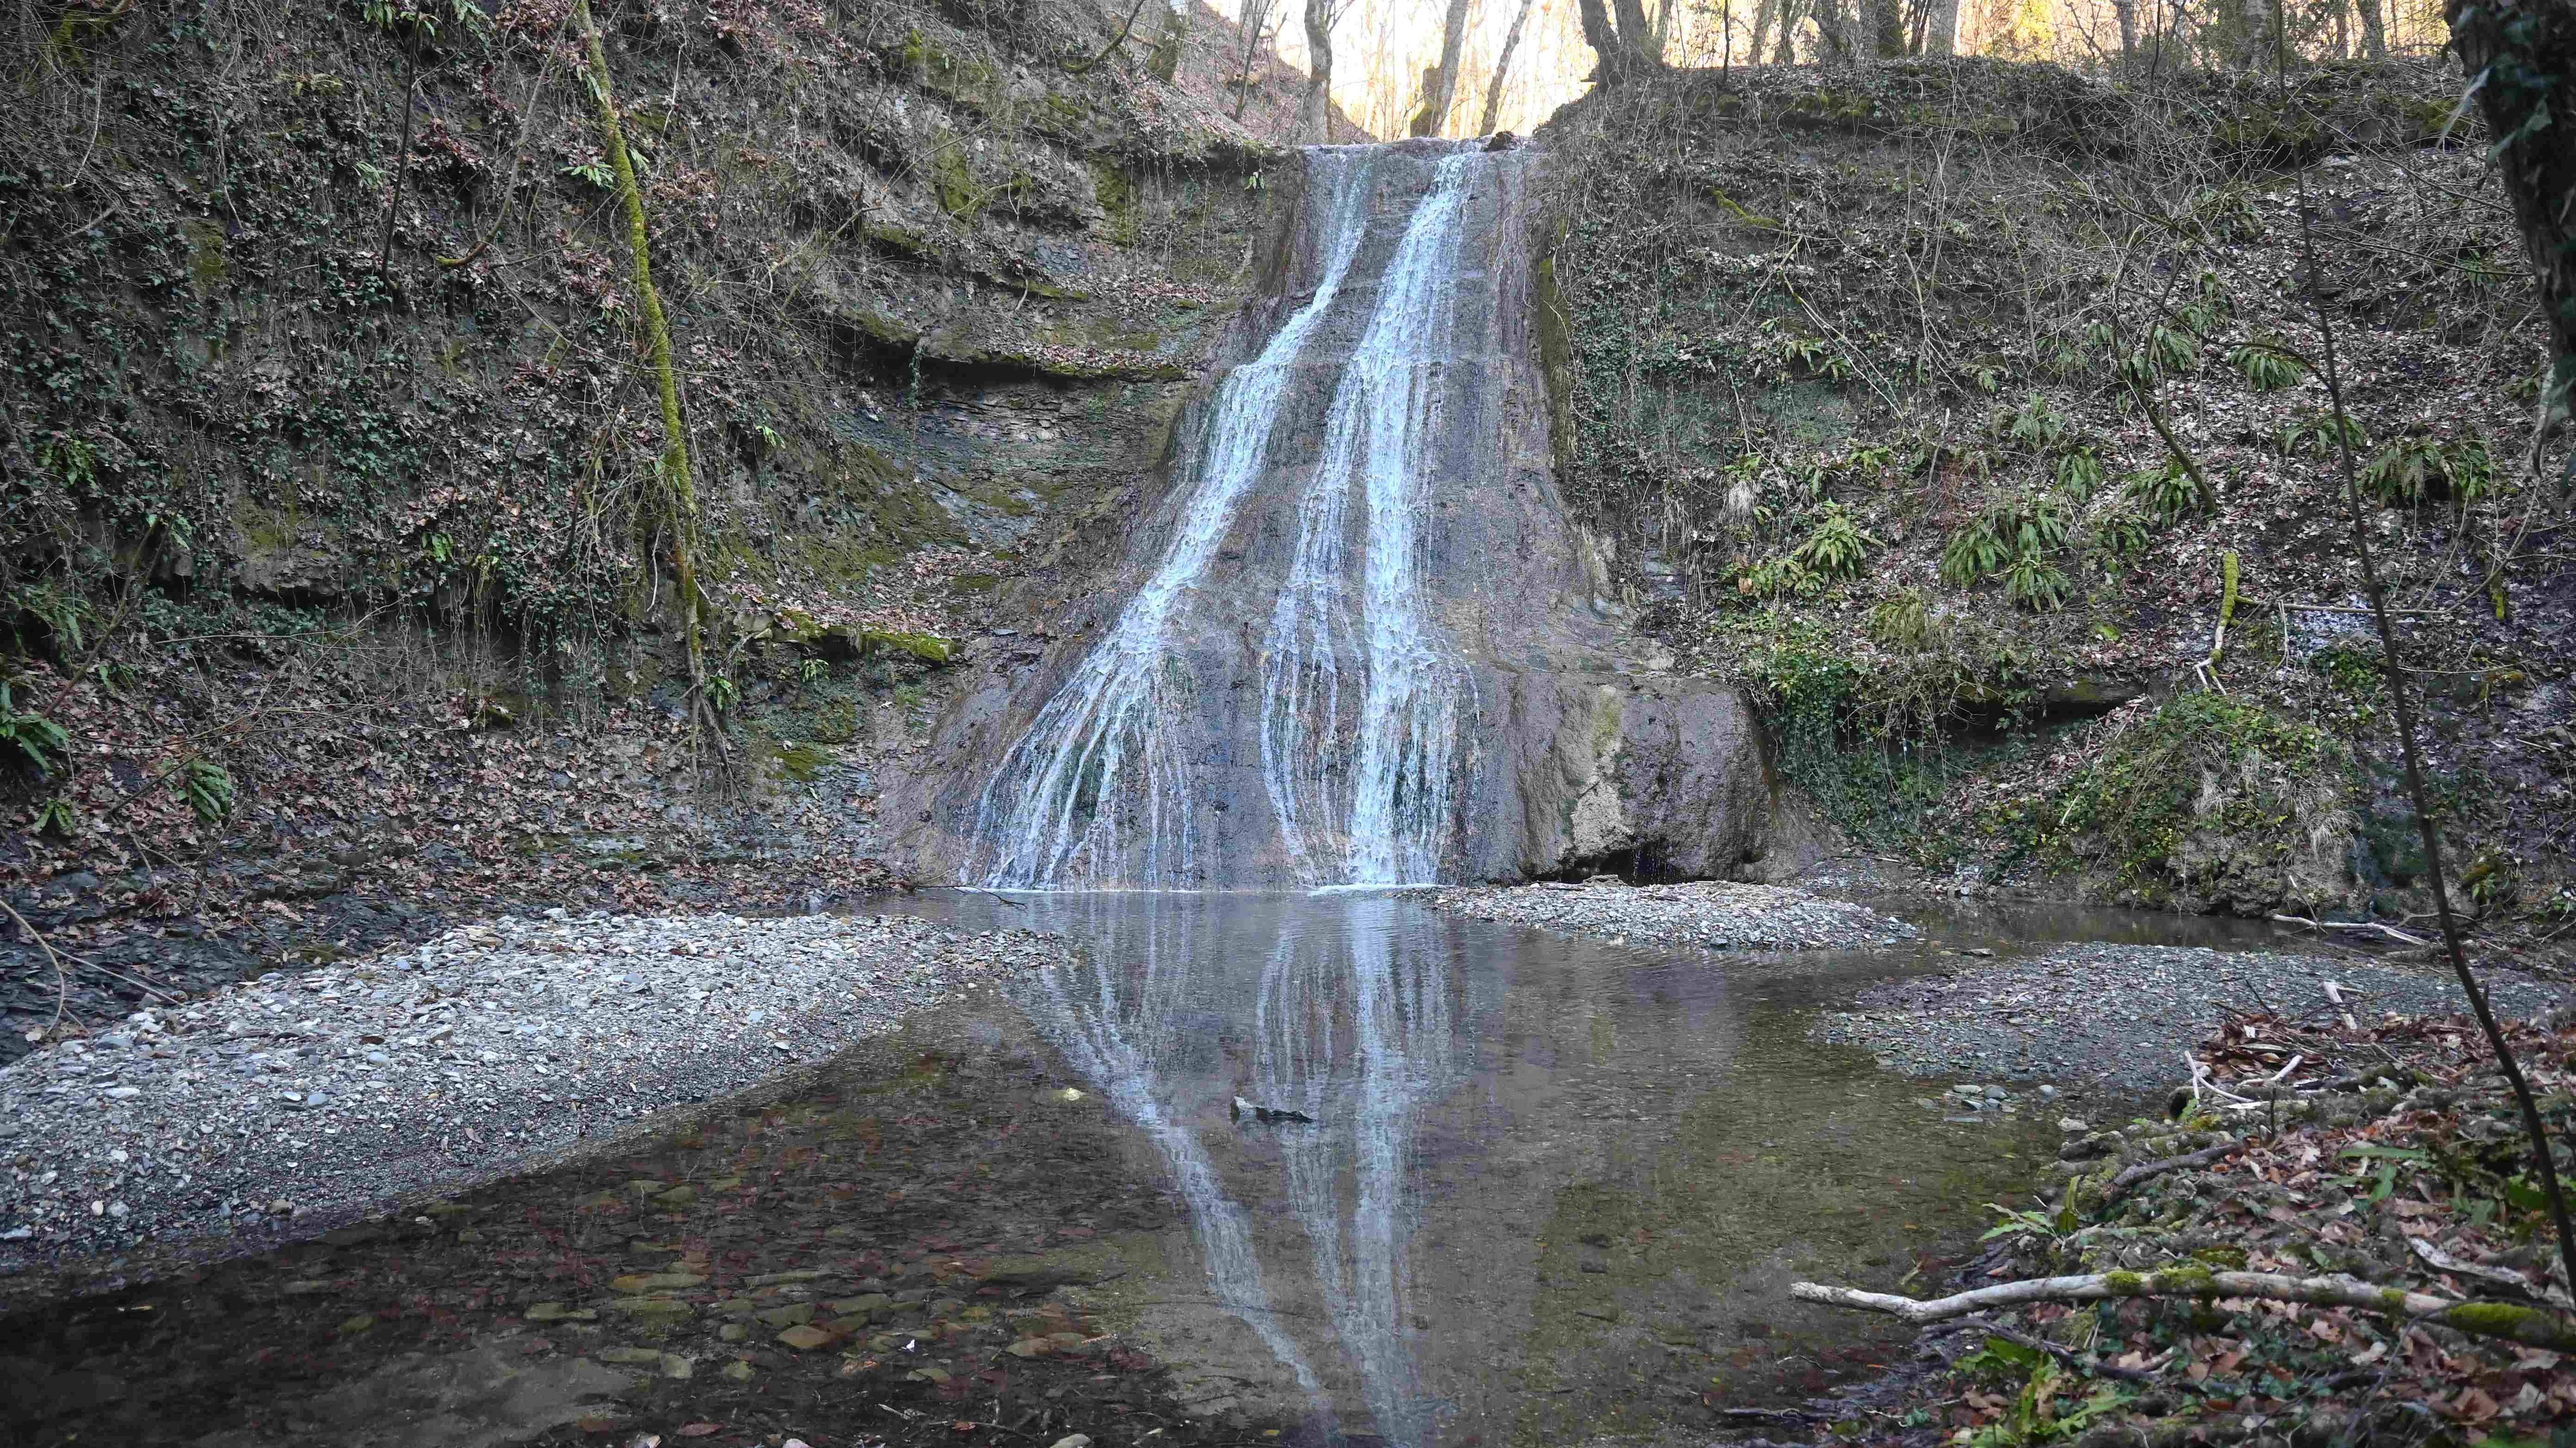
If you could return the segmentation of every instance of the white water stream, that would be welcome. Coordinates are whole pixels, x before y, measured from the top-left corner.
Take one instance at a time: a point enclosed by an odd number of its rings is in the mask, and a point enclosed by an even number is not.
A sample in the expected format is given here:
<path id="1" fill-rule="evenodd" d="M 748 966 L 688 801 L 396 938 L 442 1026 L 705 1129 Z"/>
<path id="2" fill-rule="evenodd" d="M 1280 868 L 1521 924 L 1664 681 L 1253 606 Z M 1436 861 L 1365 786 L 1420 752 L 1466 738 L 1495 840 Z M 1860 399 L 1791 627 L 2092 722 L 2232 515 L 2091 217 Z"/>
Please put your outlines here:
<path id="1" fill-rule="evenodd" d="M 1354 288 L 1371 309 L 1325 406 L 1319 460 L 1294 502 L 1298 541 L 1260 646 L 1262 779 L 1292 875 L 1309 886 L 1436 883 L 1453 820 L 1463 712 L 1474 705 L 1468 676 L 1426 608 L 1421 560 L 1444 378 L 1456 330 L 1464 198 L 1493 159 L 1463 150 L 1439 158 L 1371 292 Z M 1210 741 L 1191 737 L 1197 696 L 1226 682 L 1200 679 L 1178 647 L 1184 608 L 1221 613 L 1239 582 L 1221 548 L 1274 466 L 1274 430 L 1304 409 L 1289 408 L 1311 340 L 1331 315 L 1372 232 L 1372 196 L 1388 176 L 1420 179 L 1422 161 L 1388 162 L 1379 148 L 1322 148 L 1305 153 L 1323 263 L 1315 289 L 1251 360 L 1233 369 L 1215 391 L 1178 526 L 1146 582 L 1012 746 L 978 797 L 962 879 L 994 888 L 1177 887 L 1207 881 L 1196 811 L 1211 803 L 1191 769 Z"/>

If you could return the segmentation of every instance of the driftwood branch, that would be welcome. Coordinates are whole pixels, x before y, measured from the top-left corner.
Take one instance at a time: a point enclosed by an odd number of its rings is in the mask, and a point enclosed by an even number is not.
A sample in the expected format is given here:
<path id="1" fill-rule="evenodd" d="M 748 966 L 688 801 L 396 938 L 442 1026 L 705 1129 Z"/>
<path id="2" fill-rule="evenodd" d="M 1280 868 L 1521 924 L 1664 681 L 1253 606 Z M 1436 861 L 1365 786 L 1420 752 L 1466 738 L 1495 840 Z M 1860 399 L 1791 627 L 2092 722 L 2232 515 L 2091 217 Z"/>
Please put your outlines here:
<path id="1" fill-rule="evenodd" d="M 1789 1291 L 1796 1300 L 1892 1315 L 1920 1325 L 1989 1310 L 2046 1302 L 2083 1302 L 2125 1298 L 2251 1299 L 2380 1312 L 2481 1337 L 2499 1338 L 2558 1351 L 2576 1351 L 2576 1324 L 2545 1308 L 2510 1303 L 2467 1301 L 2369 1284 L 2349 1277 L 2294 1278 L 2281 1274 L 2223 1271 L 2188 1266 L 2147 1273 L 2114 1272 L 2021 1280 L 1925 1300 L 1811 1282 L 1794 1283 Z"/>

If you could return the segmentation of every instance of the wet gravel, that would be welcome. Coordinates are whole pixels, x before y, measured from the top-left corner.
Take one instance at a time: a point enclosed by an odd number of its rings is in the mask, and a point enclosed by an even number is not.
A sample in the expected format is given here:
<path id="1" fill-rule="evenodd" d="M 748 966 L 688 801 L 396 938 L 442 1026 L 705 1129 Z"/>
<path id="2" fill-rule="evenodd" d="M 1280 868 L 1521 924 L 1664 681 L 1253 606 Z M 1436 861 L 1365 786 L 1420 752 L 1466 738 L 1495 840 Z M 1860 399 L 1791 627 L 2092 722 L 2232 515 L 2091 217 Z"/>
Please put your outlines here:
<path id="1" fill-rule="evenodd" d="M 2159 946 L 2084 944 L 2055 948 L 2029 958 L 1968 965 L 1955 972 L 1879 982 L 1860 993 L 1855 1009 L 1825 1015 L 1810 1032 L 1818 1041 L 1867 1047 L 1885 1068 L 1920 1076 L 1967 1075 L 2125 1091 L 2159 1090 L 2188 1075 L 2178 1053 L 2200 1040 L 2231 1011 L 2267 1011 L 2300 1020 L 2330 1020 L 2347 1011 L 2364 1020 L 2383 1014 L 2444 1014 L 2466 1011 L 2466 1000 L 2448 974 L 2356 960 Z M 2513 973 L 2492 972 L 2484 980 L 2500 1015 L 2535 1016 L 2568 1000 L 2565 989 Z M 2337 1005 L 2325 988 L 2330 981 L 2343 1001 Z"/>
<path id="2" fill-rule="evenodd" d="M 1555 932 L 1609 940 L 1615 943 L 1695 946 L 1712 950 L 1848 949 L 1911 940 L 1919 934 L 1911 925 L 1853 903 L 1822 898 L 1797 889 L 1727 882 L 1698 882 L 1630 887 L 1622 882 L 1600 881 L 1579 884 L 1551 882 L 1520 886 L 1446 889 L 1432 897 L 1437 908 L 1478 919 L 1524 924 Z"/>
<path id="3" fill-rule="evenodd" d="M 265 975 L 191 1002 L 137 1013 L 86 1038 L 51 1043 L 0 1072 L 0 1274 L 191 1238 L 228 1237 L 248 1247 L 352 1221 L 417 1191 L 491 1177 L 669 1107 L 730 1094 L 825 1057 L 979 981 L 1065 959 L 1066 942 L 1025 930 L 967 934 L 911 917 L 574 916 L 556 909 L 541 919 L 500 918 L 346 966 Z"/>

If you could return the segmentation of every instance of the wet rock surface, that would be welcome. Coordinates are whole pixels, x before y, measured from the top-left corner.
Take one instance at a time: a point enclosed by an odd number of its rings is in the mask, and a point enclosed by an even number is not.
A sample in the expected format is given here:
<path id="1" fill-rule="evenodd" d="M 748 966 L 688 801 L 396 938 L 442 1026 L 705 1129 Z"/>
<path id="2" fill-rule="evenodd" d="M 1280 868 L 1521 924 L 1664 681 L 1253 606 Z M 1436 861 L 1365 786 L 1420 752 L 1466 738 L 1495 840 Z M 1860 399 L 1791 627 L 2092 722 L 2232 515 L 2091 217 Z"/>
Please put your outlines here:
<path id="1" fill-rule="evenodd" d="M 1294 1427 L 1183 1407 L 1167 1371 L 1135 1345 L 1113 1283 L 1150 1277 L 1175 1205 L 1121 1146 L 1125 1128 L 1094 1099 L 1036 1088 L 1060 1069 L 1043 1045 L 936 1010 L 869 1042 L 784 1100 L 727 1103 L 600 1157 L 143 1286 L 0 1317 L 0 1396 L 13 1403 L 12 1441 L 300 1445 L 443 1448 L 462 1443 L 706 1442 L 724 1448 L 779 1444 L 1055 1442 L 1078 1432 L 1100 1447 L 1270 1440 L 1261 1429 Z"/>
<path id="2" fill-rule="evenodd" d="M 1430 897 L 1438 909 L 1479 919 L 1529 925 L 1562 934 L 1580 935 L 1622 943 L 1694 946 L 1711 950 L 1849 949 L 1916 939 L 1915 927 L 1855 903 L 1826 899 L 1796 889 L 1716 881 L 1630 887 L 1611 878 L 1588 883 L 1547 882 L 1515 887 L 1445 889 Z"/>
<path id="3" fill-rule="evenodd" d="M 2166 1084 L 2180 1069 L 2179 1053 L 2232 1013 L 2265 1012 L 2296 1020 L 2374 1019 L 2386 1013 L 2441 1014 L 2466 1010 L 2466 1001 L 2447 973 L 2392 962 L 2194 948 L 2097 943 L 2060 947 L 2024 959 L 1986 963 L 1965 955 L 1957 972 L 1881 982 L 1862 991 L 1852 1010 L 1825 1015 L 1812 1030 L 1814 1040 L 1871 1049 L 1885 1068 L 1915 1075 L 2000 1076 L 2122 1091 L 2144 1091 Z M 2497 1012 L 2508 1017 L 2537 1016 L 2567 999 L 2566 989 L 2514 973 L 2493 972 L 2484 979 Z"/>
<path id="4" fill-rule="evenodd" d="M 964 933 L 911 917 L 626 917 L 553 911 L 544 919 L 504 918 L 451 931 L 420 947 L 293 975 L 277 972 L 37 1050 L 0 1073 L 0 1273 L 200 1239 L 217 1251 L 307 1234 L 385 1207 L 403 1194 L 483 1179 L 630 1125 L 655 1111 L 736 1092 L 827 1056 L 972 983 L 1064 958 L 1063 942 L 1024 931 Z"/>

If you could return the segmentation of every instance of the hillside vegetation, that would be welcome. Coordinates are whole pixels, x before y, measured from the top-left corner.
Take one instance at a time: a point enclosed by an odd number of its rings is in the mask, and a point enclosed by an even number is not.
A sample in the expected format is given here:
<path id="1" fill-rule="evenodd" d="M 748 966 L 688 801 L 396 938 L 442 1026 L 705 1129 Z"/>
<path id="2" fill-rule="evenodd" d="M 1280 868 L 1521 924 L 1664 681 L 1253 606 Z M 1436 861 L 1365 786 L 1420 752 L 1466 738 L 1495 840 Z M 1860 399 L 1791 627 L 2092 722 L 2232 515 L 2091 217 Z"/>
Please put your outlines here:
<path id="1" fill-rule="evenodd" d="M 1237 32 L 1214 13 L 1091 3 L 594 4 L 670 326 L 695 488 L 697 577 L 712 610 L 709 697 L 727 716 L 726 753 L 682 728 L 674 517 L 621 214 L 570 0 L 391 0 L 288 7 L 149 3 L 11 7 L 0 24 L 9 124 L 0 128 L 0 643 L 9 647 L 6 876 L 17 908 L 109 969 L 160 980 L 151 940 L 176 920 L 222 932 L 258 960 L 324 957 L 397 928 L 343 906 L 468 881 L 470 894 L 644 903 L 711 859 L 751 856 L 753 899 L 882 884 L 871 833 L 872 763 L 925 719 L 924 689 L 1078 538 L 1115 535 L 1244 279 L 1267 174 L 1296 125 L 1304 78 L 1258 52 L 1247 85 Z M 53 1015 L 54 970 L 27 945 L 30 987 L 19 1008 Z M 96 988 L 133 1001 L 146 986 L 103 976 Z M 261 899 L 324 901 L 311 920 Z"/>
<path id="2" fill-rule="evenodd" d="M 2413 819 L 2398 798 L 2375 647 L 2342 514 L 2337 449 L 2301 256 L 2300 206 L 2312 227 L 2372 522 L 2403 616 L 2415 679 L 2434 707 L 2433 760 L 2473 909 L 2545 924 L 2569 913 L 2570 766 L 2564 452 L 2526 456 L 2547 346 L 2512 220 L 2453 72 L 2398 64 L 2321 66 L 2290 78 L 2196 74 L 2119 84 L 2056 70 L 1959 59 L 1843 69 L 1678 73 L 1592 96 L 1554 122 L 1551 367 L 1566 488 L 1615 554 L 1626 600 L 1691 669 L 1742 679 L 1772 704 L 1786 768 L 1864 850 L 1977 877 L 2051 882 L 2122 902 L 2247 913 L 2422 908 Z"/>

